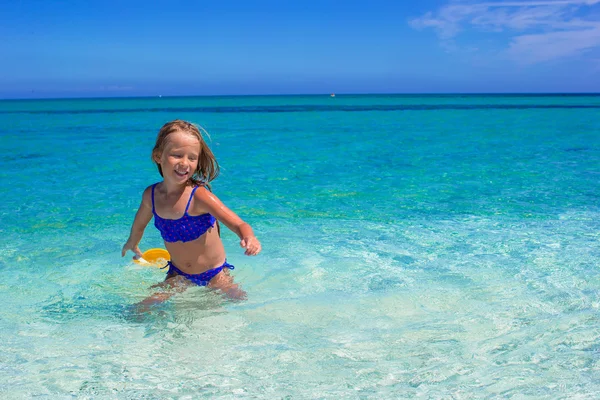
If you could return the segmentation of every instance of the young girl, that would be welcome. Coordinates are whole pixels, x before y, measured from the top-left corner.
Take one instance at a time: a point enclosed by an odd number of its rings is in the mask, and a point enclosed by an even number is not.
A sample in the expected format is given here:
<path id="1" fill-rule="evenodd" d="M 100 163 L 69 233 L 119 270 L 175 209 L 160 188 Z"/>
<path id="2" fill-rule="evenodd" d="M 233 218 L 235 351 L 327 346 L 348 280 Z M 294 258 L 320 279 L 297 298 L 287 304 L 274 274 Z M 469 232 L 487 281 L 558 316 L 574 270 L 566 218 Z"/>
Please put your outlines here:
<path id="1" fill-rule="evenodd" d="M 229 209 L 207 188 L 208 183 L 219 175 L 219 166 L 196 125 L 180 120 L 176 120 L 165 124 L 160 130 L 152 154 L 152 159 L 156 164 L 163 181 L 150 186 L 144 190 L 141 204 L 136 214 L 129 237 L 122 249 L 122 257 L 129 249 L 139 257 L 143 256 L 138 246 L 149 221 L 154 217 L 154 224 L 159 230 L 171 257 L 164 286 L 182 290 L 190 284 L 206 286 L 222 290 L 232 297 L 244 297 L 245 293 L 235 285 L 227 270 L 235 268 L 226 261 L 225 251 L 220 236 L 218 220 L 239 236 L 241 247 L 245 248 L 245 255 L 257 255 L 261 250 L 261 244 L 254 235 L 252 228 Z M 145 302 L 163 301 L 175 293 L 157 293 Z"/>

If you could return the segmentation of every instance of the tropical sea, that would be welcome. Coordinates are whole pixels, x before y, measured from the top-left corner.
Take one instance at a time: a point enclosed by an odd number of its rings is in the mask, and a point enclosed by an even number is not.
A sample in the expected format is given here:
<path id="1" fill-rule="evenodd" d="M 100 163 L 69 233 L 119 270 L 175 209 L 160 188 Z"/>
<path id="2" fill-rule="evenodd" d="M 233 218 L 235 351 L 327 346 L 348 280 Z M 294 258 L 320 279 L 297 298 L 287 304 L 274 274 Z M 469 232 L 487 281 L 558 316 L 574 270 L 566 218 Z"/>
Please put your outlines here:
<path id="1" fill-rule="evenodd" d="M 39 398 L 190 399 L 203 398 L 380 399 L 385 398 L 478 399 L 482 398 L 589 399 L 600 398 L 600 95 L 324 95 L 312 96 L 187 97 L 0 101 L 0 271 L 0 397 L 4 399 Z M 193 287 L 143 314 L 131 306 L 153 292 L 150 286 L 164 279 L 164 270 L 138 265 L 120 254 L 144 188 L 161 179 L 149 156 L 159 127 L 176 117 L 198 123 L 210 133 L 209 143 L 223 170 L 212 186 L 216 195 L 253 227 L 264 248 L 258 257 L 245 257 L 235 235 L 224 228 L 223 238 L 234 278 L 249 295 L 246 301 L 233 301 L 205 287 Z M 141 248 L 165 247 L 151 222 Z"/>

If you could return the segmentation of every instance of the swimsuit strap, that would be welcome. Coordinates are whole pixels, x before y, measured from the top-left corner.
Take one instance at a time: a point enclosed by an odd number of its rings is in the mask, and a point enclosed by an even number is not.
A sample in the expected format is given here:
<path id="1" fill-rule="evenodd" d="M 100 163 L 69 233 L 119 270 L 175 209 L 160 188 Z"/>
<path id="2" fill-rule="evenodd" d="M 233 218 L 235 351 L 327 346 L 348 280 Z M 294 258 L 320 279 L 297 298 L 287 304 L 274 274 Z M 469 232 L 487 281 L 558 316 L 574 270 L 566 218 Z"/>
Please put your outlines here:
<path id="1" fill-rule="evenodd" d="M 188 210 L 192 199 L 196 190 L 197 190 L 198 186 L 195 186 L 192 191 L 185 210 L 184 213 L 184 215 L 188 213 Z"/>
<path id="2" fill-rule="evenodd" d="M 152 210 L 153 214 L 156 214 L 155 209 L 154 194 L 157 183 L 156 182 L 153 186 L 152 184 L 152 197 L 151 195 L 152 203 Z"/>

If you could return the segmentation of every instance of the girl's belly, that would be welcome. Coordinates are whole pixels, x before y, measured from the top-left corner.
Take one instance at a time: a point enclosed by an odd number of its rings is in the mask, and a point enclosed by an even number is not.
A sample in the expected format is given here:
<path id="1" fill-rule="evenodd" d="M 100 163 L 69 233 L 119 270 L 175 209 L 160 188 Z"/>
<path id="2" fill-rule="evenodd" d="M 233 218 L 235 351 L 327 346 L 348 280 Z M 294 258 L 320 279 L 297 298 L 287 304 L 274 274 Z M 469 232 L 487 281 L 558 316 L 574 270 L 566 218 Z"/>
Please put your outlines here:
<path id="1" fill-rule="evenodd" d="M 186 242 L 165 242 L 166 249 L 168 250 L 173 264 L 178 268 L 183 271 L 190 274 L 198 274 L 222 265 L 225 259 L 225 251 L 222 243 L 215 229 L 214 232 L 209 232 L 194 241 Z"/>

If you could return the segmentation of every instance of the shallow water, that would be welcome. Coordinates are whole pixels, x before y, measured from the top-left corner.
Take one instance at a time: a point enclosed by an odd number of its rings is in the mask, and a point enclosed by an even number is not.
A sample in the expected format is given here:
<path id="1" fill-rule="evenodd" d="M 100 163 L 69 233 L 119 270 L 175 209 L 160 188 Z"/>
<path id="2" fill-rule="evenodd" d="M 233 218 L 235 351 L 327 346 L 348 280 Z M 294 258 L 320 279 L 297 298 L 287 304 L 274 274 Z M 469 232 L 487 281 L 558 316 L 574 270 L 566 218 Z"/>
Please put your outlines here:
<path id="1" fill-rule="evenodd" d="M 600 397 L 599 253 L 600 96 L 295 96 L 291 97 L 237 97 L 0 101 L 0 187 L 4 195 L 0 207 L 0 268 L 5 278 L 0 283 L 0 346 L 0 395 L 4 398 L 286 398 L 572 398 Z M 177 117 L 202 124 L 211 134 L 211 146 L 224 170 L 212 186 L 217 196 L 253 226 L 265 249 L 259 257 L 245 257 L 232 232 L 222 232 L 235 279 L 248 293 L 248 301 L 234 302 L 204 288 L 193 288 L 143 315 L 131 306 L 153 292 L 148 287 L 164 279 L 164 271 L 133 264 L 119 255 L 145 186 L 160 180 L 149 154 L 160 125 Z M 149 225 L 141 247 L 163 247 L 157 231 Z"/>

